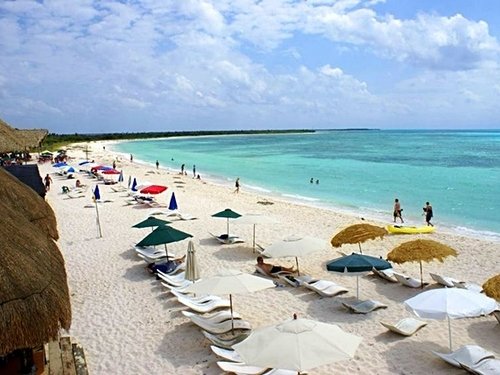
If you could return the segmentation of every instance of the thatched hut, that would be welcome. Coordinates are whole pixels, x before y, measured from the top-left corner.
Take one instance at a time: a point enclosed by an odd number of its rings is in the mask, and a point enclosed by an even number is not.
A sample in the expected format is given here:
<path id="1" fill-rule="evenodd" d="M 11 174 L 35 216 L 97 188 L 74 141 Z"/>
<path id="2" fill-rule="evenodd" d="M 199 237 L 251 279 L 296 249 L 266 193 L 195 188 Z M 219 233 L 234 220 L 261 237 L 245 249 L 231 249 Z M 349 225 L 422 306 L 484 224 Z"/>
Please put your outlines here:
<path id="1" fill-rule="evenodd" d="M 0 333 L 0 358 L 17 350 L 34 348 L 57 338 L 61 328 L 69 329 L 71 321 L 71 309 L 64 260 L 54 240 L 58 237 L 55 216 L 50 206 L 31 189 L 0 168 L 0 210 L 1 214 L 0 237 L 2 241 L 2 260 L 0 264 Z"/>
<path id="2" fill-rule="evenodd" d="M 44 129 L 15 129 L 6 122 L 0 119 L 0 152 L 25 151 L 40 147 L 43 140 L 47 135 L 48 131 Z"/>

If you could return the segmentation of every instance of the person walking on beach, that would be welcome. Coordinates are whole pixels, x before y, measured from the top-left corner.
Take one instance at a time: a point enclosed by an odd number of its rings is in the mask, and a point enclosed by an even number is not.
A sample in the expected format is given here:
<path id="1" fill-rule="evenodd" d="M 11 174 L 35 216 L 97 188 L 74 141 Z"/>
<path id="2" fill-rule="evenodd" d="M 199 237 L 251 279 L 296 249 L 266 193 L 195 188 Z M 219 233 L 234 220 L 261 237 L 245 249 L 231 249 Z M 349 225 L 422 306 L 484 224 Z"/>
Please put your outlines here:
<path id="1" fill-rule="evenodd" d="M 234 193 L 239 193 L 240 187 L 239 177 L 238 177 L 235 182 L 235 189 Z"/>
<path id="2" fill-rule="evenodd" d="M 182 164 L 181 167 L 181 175 L 184 175 L 185 164 Z"/>
<path id="3" fill-rule="evenodd" d="M 426 222 L 428 226 L 433 226 L 433 224 L 431 222 L 431 220 L 433 216 L 433 209 L 429 202 L 426 202 L 426 205 L 423 209 L 425 216 Z"/>
<path id="4" fill-rule="evenodd" d="M 130 154 L 130 161 L 133 162 L 133 156 L 134 155 Z"/>
<path id="5" fill-rule="evenodd" d="M 159 169 L 159 162 L 160 161 L 156 160 L 156 169 Z"/>
<path id="6" fill-rule="evenodd" d="M 45 188 L 47 192 L 48 191 L 50 190 L 50 186 L 52 182 L 52 180 L 49 174 L 47 174 L 44 179 L 45 184 Z"/>
<path id="7" fill-rule="evenodd" d="M 396 198 L 395 200 L 393 212 L 394 222 L 395 224 L 398 217 L 401 221 L 401 223 L 404 223 L 404 221 L 402 217 L 402 209 L 400 204 L 399 199 Z"/>
<path id="8" fill-rule="evenodd" d="M 196 178 L 196 167 L 197 166 L 193 165 L 193 178 Z"/>

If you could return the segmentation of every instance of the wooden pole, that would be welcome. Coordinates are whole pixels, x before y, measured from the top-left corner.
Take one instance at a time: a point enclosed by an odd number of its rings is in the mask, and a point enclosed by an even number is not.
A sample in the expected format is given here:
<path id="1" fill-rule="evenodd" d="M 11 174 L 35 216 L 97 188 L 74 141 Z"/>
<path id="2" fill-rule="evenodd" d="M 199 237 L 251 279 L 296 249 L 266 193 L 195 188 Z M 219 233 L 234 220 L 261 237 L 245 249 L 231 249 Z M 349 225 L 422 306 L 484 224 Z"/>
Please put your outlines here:
<path id="1" fill-rule="evenodd" d="M 95 205 L 96 209 L 98 230 L 99 234 L 99 238 L 102 238 L 102 231 L 100 223 L 99 213 L 98 208 L 98 203 L 96 199 L 95 201 Z"/>

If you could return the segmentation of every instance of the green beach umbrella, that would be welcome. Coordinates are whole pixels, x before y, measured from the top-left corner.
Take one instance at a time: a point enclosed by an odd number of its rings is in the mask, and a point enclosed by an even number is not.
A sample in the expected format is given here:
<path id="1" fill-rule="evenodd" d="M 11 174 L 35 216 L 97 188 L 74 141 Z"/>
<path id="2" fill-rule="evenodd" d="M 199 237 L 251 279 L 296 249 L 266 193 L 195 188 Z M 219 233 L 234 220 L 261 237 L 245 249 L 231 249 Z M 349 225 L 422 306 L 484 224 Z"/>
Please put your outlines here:
<path id="1" fill-rule="evenodd" d="M 154 216 L 151 216 L 146 219 L 132 226 L 134 228 L 141 228 L 154 227 L 158 227 L 164 225 L 170 224 L 171 222 L 153 217 Z"/>
<path id="2" fill-rule="evenodd" d="M 229 219 L 236 219 L 242 216 L 236 212 L 231 210 L 231 209 L 228 208 L 224 210 L 212 215 L 212 217 L 222 218 L 226 218 L 227 220 L 227 234 L 229 238 Z"/>
<path id="3" fill-rule="evenodd" d="M 136 246 L 140 247 L 153 246 L 164 244 L 167 258 L 168 258 L 168 253 L 167 244 L 176 242 L 181 241 L 187 238 L 192 237 L 192 235 L 181 231 L 167 225 L 161 225 L 153 231 L 147 236 L 139 242 Z"/>

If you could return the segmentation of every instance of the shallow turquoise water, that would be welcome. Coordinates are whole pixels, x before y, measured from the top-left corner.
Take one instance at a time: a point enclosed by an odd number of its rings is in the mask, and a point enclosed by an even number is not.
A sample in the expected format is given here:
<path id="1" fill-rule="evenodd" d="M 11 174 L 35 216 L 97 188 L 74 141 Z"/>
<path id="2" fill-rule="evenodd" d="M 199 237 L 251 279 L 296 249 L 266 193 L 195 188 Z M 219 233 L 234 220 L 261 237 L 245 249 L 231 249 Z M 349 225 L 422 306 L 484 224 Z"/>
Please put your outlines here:
<path id="1" fill-rule="evenodd" d="M 460 231 L 486 231 L 500 234 L 500 202 L 498 198 L 500 178 L 500 131 L 320 131 L 310 134 L 263 135 L 200 137 L 124 142 L 114 146 L 117 151 L 134 154 L 134 158 L 153 163 L 157 158 L 162 166 L 178 169 L 183 162 L 191 175 L 194 164 L 203 178 L 208 177 L 232 182 L 239 176 L 243 187 L 251 187 L 296 199 L 339 208 L 352 212 L 359 216 L 382 218 L 392 222 L 392 203 L 397 196 L 402 203 L 403 215 L 411 225 L 425 222 L 421 216 L 423 204 L 429 200 L 434 208 L 436 225 L 454 228 Z M 309 182 L 311 178 L 319 180 L 319 184 Z"/>

